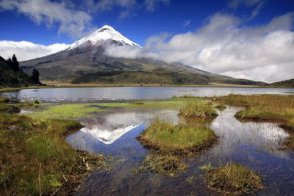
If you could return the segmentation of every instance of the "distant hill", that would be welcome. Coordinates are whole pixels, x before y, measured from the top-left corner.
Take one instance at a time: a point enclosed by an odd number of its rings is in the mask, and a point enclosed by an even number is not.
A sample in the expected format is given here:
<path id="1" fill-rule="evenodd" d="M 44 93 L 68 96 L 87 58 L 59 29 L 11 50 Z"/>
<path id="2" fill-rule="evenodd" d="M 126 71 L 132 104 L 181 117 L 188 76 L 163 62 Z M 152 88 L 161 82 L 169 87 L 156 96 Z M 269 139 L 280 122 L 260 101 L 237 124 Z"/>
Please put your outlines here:
<path id="1" fill-rule="evenodd" d="M 45 80 L 65 82 L 76 83 L 105 83 L 109 84 L 113 83 L 117 84 L 122 83 L 165 84 L 200 84 L 221 83 L 232 84 L 259 85 L 264 83 L 242 79 L 238 79 L 211 73 L 197 69 L 178 63 L 167 63 L 162 61 L 149 58 L 138 58 L 134 59 L 126 58 L 118 58 L 105 55 L 105 51 L 107 46 L 116 47 L 120 47 L 125 46 L 133 48 L 141 49 L 142 47 L 125 37 L 110 26 L 104 26 L 91 34 L 77 41 L 70 45 L 66 50 L 47 56 L 23 62 L 21 64 L 22 69 L 27 73 L 31 73 L 35 67 L 40 71 L 41 79 Z"/>
<path id="2" fill-rule="evenodd" d="M 36 85 L 40 84 L 36 82 L 29 76 L 29 75 L 19 70 L 13 70 L 9 65 L 6 60 L 1 57 L 0 58 L 0 87 L 22 87 Z"/>
<path id="3" fill-rule="evenodd" d="M 292 79 L 286 80 L 273 83 L 270 84 L 270 86 L 285 87 L 287 87 L 294 88 L 294 78 Z"/>

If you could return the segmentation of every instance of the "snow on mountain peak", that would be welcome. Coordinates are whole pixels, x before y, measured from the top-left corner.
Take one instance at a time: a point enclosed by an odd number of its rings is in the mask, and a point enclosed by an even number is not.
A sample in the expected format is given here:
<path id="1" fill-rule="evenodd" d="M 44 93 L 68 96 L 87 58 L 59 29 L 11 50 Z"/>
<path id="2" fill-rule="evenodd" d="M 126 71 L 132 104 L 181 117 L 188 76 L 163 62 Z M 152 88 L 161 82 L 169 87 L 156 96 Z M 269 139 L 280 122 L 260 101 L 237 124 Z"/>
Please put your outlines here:
<path id="1" fill-rule="evenodd" d="M 104 26 L 100 28 L 91 34 L 71 44 L 69 49 L 72 49 L 80 46 L 87 42 L 91 42 L 92 45 L 95 45 L 102 41 L 104 41 L 111 40 L 119 43 L 123 45 L 127 45 L 141 48 L 141 46 L 134 42 L 133 42 L 114 29 L 114 28 L 108 25 L 104 25 Z"/>

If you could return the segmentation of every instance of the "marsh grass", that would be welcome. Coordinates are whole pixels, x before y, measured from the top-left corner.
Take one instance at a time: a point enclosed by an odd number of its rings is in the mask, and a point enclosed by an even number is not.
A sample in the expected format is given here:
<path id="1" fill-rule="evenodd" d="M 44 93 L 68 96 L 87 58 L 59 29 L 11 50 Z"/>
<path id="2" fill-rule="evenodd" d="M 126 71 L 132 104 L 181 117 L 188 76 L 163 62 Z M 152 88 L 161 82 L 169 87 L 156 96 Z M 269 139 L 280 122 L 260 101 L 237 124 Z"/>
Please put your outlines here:
<path id="1" fill-rule="evenodd" d="M 144 100 L 132 102 L 117 102 L 103 103 L 99 103 L 95 104 L 96 106 L 109 107 L 128 108 L 148 109 L 156 109 L 175 108 L 179 108 L 185 100 L 181 98 L 171 98 L 173 99 L 163 100 L 155 100 L 157 101 Z"/>
<path id="2" fill-rule="evenodd" d="M 221 111 L 225 110 L 226 108 L 225 104 L 218 104 L 214 107 L 217 109 Z"/>
<path id="3" fill-rule="evenodd" d="M 170 152 L 176 154 L 180 154 L 200 151 L 201 150 L 210 146 L 216 141 L 216 137 L 213 131 L 205 126 L 191 126 L 182 124 L 178 125 L 174 125 L 167 121 L 161 120 L 157 118 L 152 121 L 150 126 L 138 137 L 138 140 L 147 148 L 158 151 L 165 152 Z"/>
<path id="4" fill-rule="evenodd" d="M 87 117 L 91 115 L 91 113 L 98 112 L 102 110 L 96 107 L 95 107 L 90 104 L 59 104 L 61 105 L 56 105 L 50 106 L 46 109 L 38 111 L 28 114 L 31 118 L 39 120 L 58 119 L 73 119 L 75 120 L 83 117 Z"/>
<path id="5" fill-rule="evenodd" d="M 245 96 L 241 95 L 231 95 L 223 97 L 215 98 L 216 102 L 230 105 L 244 107 L 245 109 L 238 112 L 235 116 L 239 119 L 248 120 L 267 121 L 280 123 L 282 128 L 283 128 L 290 133 L 290 137 L 284 142 L 284 147 L 290 149 L 294 150 L 294 96 L 292 95 L 287 96 L 281 95 L 250 95 Z"/>
<path id="6" fill-rule="evenodd" d="M 41 121 L 17 114 L 9 113 L 1 111 L 0 114 L 0 166 L 1 170 L 0 177 L 0 195 L 50 195 L 56 191 L 59 194 L 68 194 L 78 186 L 82 178 L 90 169 L 101 168 L 105 166 L 105 161 L 103 156 L 91 156 L 83 152 L 77 151 L 71 148 L 66 142 L 64 138 L 68 133 L 78 130 L 82 125 L 74 121 L 66 120 L 53 120 Z M 1 104 L 8 104 L 2 102 Z"/>
<path id="7" fill-rule="evenodd" d="M 174 176 L 180 173 L 181 172 L 186 171 L 187 167 L 188 167 L 186 163 L 180 158 L 176 156 L 168 154 L 164 155 L 160 154 L 153 154 L 153 153 L 146 156 L 145 159 L 140 167 L 135 170 L 137 172 L 144 172 L 148 171 L 151 172 L 170 176 Z"/>
<path id="8" fill-rule="evenodd" d="M 206 179 L 209 188 L 221 192 L 229 193 L 231 194 L 238 195 L 246 193 L 251 193 L 255 191 L 257 191 L 263 188 L 262 180 L 260 176 L 259 176 L 254 172 L 250 170 L 250 169 L 239 164 L 232 163 L 228 163 L 226 166 L 214 169 L 207 170 Z"/>
<path id="9" fill-rule="evenodd" d="M 186 118 L 200 118 L 207 119 L 216 117 L 218 115 L 214 107 L 210 101 L 204 100 L 200 100 L 200 99 L 198 100 L 189 100 L 186 102 L 185 102 L 183 107 L 181 109 L 180 107 L 179 115 Z"/>

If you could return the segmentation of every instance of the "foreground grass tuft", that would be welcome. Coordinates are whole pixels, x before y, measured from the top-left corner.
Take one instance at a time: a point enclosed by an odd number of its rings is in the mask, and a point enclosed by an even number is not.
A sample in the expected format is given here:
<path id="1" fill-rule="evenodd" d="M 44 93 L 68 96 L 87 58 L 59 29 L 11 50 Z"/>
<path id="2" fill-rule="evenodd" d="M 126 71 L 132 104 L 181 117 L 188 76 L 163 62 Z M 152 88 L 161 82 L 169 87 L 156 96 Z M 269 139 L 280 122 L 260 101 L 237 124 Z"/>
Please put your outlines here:
<path id="1" fill-rule="evenodd" d="M 190 100 L 192 101 L 187 101 L 184 106 L 184 107 L 181 108 L 179 112 L 179 115 L 186 118 L 200 118 L 207 119 L 216 117 L 218 115 L 215 109 L 211 103 L 205 100 Z"/>
<path id="2" fill-rule="evenodd" d="M 261 177 L 249 169 L 241 165 L 232 163 L 230 163 L 226 165 L 226 166 L 215 169 L 209 170 L 207 173 L 206 178 L 209 188 L 222 192 L 231 193 L 235 194 L 250 193 L 259 190 L 263 188 Z"/>
<path id="3" fill-rule="evenodd" d="M 150 127 L 141 134 L 138 138 L 141 143 L 147 148 L 159 151 L 165 152 L 169 152 L 177 154 L 187 153 L 192 152 L 196 152 L 201 150 L 212 145 L 216 140 L 216 136 L 212 130 L 204 126 L 198 126 L 178 125 L 174 125 L 166 121 L 161 120 L 157 118 L 151 123 Z"/>
<path id="4" fill-rule="evenodd" d="M 170 155 L 150 154 L 145 157 L 145 159 L 142 164 L 137 170 L 138 171 L 149 171 L 155 173 L 163 174 L 165 175 L 174 176 L 180 172 L 182 172 L 186 170 L 187 168 L 187 164 L 182 161 L 179 157 L 171 155 Z"/>
<path id="5" fill-rule="evenodd" d="M 65 120 L 53 120 L 41 121 L 17 114 L 2 111 L 0 114 L 0 167 L 1 171 L 0 176 L 0 195 L 50 195 L 54 192 L 58 194 L 69 194 L 74 191 L 80 183 L 80 181 L 87 171 L 97 168 L 101 168 L 105 166 L 105 160 L 103 156 L 93 156 L 83 152 L 77 151 L 69 146 L 64 137 L 71 132 L 78 130 L 82 126 L 75 121 Z"/>

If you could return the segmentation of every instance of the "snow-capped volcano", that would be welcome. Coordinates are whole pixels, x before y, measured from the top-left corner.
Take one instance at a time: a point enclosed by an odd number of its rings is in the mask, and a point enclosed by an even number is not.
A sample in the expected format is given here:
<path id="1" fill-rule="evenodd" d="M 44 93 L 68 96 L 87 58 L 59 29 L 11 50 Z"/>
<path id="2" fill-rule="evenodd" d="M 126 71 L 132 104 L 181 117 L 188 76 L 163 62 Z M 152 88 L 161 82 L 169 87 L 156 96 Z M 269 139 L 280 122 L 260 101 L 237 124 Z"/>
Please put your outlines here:
<path id="1" fill-rule="evenodd" d="M 87 44 L 96 45 L 103 41 L 112 41 L 117 43 L 121 45 L 127 45 L 135 47 L 140 47 L 141 49 L 141 46 L 134 42 L 133 42 L 114 29 L 113 27 L 106 25 L 104 25 L 104 26 L 97 30 L 91 34 L 71 44 L 68 50 L 76 48 L 82 45 Z"/>

